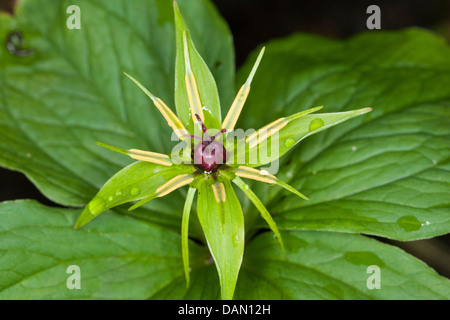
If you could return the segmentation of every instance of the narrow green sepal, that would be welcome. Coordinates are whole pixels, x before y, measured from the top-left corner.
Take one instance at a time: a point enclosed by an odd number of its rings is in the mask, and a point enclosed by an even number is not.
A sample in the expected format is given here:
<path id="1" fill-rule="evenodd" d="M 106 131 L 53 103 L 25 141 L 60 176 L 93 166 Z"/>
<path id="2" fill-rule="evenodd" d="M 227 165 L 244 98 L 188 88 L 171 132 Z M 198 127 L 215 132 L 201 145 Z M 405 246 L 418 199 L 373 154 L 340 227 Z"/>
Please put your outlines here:
<path id="1" fill-rule="evenodd" d="M 258 210 L 263 218 L 267 223 L 276 236 L 281 248 L 282 252 L 282 257 L 285 251 L 283 241 L 281 235 L 277 226 L 271 215 L 261 201 L 256 195 L 248 186 L 243 180 L 236 176 L 232 181 L 242 190 L 255 206 Z"/>
<path id="2" fill-rule="evenodd" d="M 197 189 L 192 187 L 190 187 L 187 194 L 185 204 L 183 209 L 182 224 L 181 232 L 182 248 L 182 256 L 185 275 L 186 281 L 186 287 L 189 287 L 190 283 L 189 257 L 189 240 L 188 236 L 189 236 L 188 232 L 189 222 L 190 213 L 194 197 Z"/>

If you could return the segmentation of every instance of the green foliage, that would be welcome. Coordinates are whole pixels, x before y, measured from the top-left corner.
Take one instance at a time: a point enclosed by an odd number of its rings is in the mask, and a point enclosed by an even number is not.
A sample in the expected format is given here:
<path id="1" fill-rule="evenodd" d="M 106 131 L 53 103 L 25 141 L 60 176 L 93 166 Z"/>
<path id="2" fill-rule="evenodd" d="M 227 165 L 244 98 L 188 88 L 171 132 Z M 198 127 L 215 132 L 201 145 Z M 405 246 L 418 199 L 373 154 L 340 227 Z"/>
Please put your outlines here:
<path id="1" fill-rule="evenodd" d="M 76 1 L 82 9 L 82 30 L 68 30 L 65 25 L 66 9 L 72 2 L 47 0 L 47 4 L 27 0 L 21 1 L 15 18 L 0 13 L 0 40 L 16 29 L 22 33 L 26 46 L 36 53 L 28 57 L 16 57 L 0 46 L 0 166 L 25 173 L 46 197 L 65 206 L 85 206 L 85 210 L 47 207 L 30 200 L 0 203 L 0 299 L 232 299 L 450 299 L 450 282 L 404 251 L 359 234 L 375 235 L 400 240 L 416 240 L 450 232 L 450 145 L 450 47 L 434 34 L 414 29 L 392 32 L 368 32 L 342 42 L 309 35 L 296 35 L 267 44 L 248 99 L 236 127 L 259 128 L 282 117 L 291 121 L 279 131 L 282 139 L 279 177 L 310 198 L 306 201 L 280 187 L 261 186 L 253 193 L 240 178 L 233 180 L 256 207 L 239 202 L 229 179 L 194 181 L 199 191 L 194 203 L 195 189 L 191 187 L 183 210 L 186 191 L 182 189 L 163 198 L 157 198 L 129 213 L 121 204 L 154 196 L 157 189 L 176 175 L 189 174 L 191 167 L 138 162 L 95 145 L 96 140 L 124 147 L 168 153 L 176 143 L 169 143 L 172 132 L 151 102 L 122 72 L 127 72 L 175 111 L 187 128 L 192 129 L 184 87 L 180 84 L 186 69 L 183 48 L 187 48 L 202 100 L 212 101 L 205 121 L 210 128 L 220 128 L 220 120 L 231 104 L 235 87 L 244 84 L 259 52 L 255 51 L 238 73 L 235 85 L 232 40 L 225 23 L 208 0 L 182 1 L 175 15 L 179 29 L 176 35 L 172 2 L 159 0 Z M 67 290 L 67 269 L 71 265 L 80 265 L 82 290 Z M 370 264 L 381 268 L 381 290 L 369 290 L 366 284 Z M 320 132 L 356 114 L 351 110 L 373 108 L 372 112 Z M 306 114 L 301 117 L 289 116 L 322 105 L 329 114 Z M 109 211 L 78 230 L 72 229 L 79 215 L 81 227 L 105 209 Z M 185 273 L 191 279 L 186 287 Z M 268 228 L 280 235 L 275 238 Z"/>

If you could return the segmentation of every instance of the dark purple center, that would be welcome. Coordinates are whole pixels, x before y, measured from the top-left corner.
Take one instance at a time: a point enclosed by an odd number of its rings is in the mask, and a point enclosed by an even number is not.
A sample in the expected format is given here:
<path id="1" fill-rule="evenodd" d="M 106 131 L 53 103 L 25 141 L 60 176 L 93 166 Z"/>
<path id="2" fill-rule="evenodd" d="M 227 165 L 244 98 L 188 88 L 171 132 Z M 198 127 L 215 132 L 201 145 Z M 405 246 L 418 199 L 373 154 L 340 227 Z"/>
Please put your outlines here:
<path id="1" fill-rule="evenodd" d="M 219 167 L 226 162 L 227 158 L 227 153 L 225 148 L 223 144 L 217 141 L 215 141 L 218 136 L 227 131 L 224 128 L 211 138 L 207 133 L 207 129 L 200 117 L 196 114 L 197 119 L 201 125 L 204 136 L 199 144 L 193 149 L 192 154 L 193 161 L 195 166 L 200 169 L 207 173 L 216 172 Z M 198 139 L 198 137 L 190 136 Z"/>

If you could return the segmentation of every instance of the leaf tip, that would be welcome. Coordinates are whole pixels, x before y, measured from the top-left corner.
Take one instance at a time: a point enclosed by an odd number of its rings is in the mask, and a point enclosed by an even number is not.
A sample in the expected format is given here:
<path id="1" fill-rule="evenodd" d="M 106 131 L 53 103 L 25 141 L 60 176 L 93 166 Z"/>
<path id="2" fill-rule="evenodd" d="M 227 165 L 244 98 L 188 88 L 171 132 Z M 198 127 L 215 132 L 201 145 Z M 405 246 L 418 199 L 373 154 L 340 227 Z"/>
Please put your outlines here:
<path id="1" fill-rule="evenodd" d="M 73 227 L 74 230 L 78 230 L 81 227 L 87 223 L 85 222 L 83 222 L 79 219 L 81 219 L 81 214 L 80 216 L 77 220 L 74 226 Z"/>

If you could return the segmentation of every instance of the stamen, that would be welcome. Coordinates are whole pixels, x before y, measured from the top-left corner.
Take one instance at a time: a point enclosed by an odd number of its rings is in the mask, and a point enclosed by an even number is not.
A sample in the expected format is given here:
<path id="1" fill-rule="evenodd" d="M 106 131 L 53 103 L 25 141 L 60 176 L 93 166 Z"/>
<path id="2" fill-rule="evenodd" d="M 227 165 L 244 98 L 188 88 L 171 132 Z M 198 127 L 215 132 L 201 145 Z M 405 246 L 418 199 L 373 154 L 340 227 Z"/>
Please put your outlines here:
<path id="1" fill-rule="evenodd" d="M 150 162 L 166 166 L 171 166 L 173 165 L 171 161 L 169 160 L 169 156 L 167 155 L 153 152 L 136 149 L 130 149 L 129 152 L 130 152 L 129 156 L 134 159 L 142 161 Z"/>
<path id="2" fill-rule="evenodd" d="M 256 169 L 249 167 L 244 166 L 240 166 L 236 172 L 235 171 L 236 176 L 255 180 L 263 182 L 270 184 L 275 184 L 276 182 L 276 177 L 272 175 L 261 175 L 260 171 Z"/>
<path id="3" fill-rule="evenodd" d="M 179 188 L 183 186 L 192 182 L 194 178 L 188 174 L 183 174 L 175 177 L 165 183 L 156 190 L 156 193 L 153 193 L 147 197 L 141 200 L 129 208 L 128 210 L 131 211 L 135 209 L 156 197 L 162 197 Z"/>
<path id="4" fill-rule="evenodd" d="M 142 161 L 149 162 L 166 166 L 170 166 L 174 165 L 168 160 L 161 159 L 157 158 L 139 155 L 130 154 L 129 156 L 134 159 L 137 160 Z"/>
<path id="5" fill-rule="evenodd" d="M 227 201 L 226 200 L 226 195 L 225 188 L 223 184 L 224 183 L 215 183 L 217 184 L 212 184 L 211 187 L 212 187 L 215 198 L 218 203 Z"/>
<path id="6" fill-rule="evenodd" d="M 249 148 L 253 148 L 259 144 L 264 141 L 277 132 L 287 125 L 289 122 L 289 120 L 285 118 L 281 118 L 277 120 L 260 129 L 256 132 L 246 138 L 246 142 L 249 143 Z"/>
<path id="7" fill-rule="evenodd" d="M 222 128 L 233 130 L 248 96 L 252 80 L 261 60 L 265 50 L 265 48 L 262 48 L 261 52 L 260 52 L 254 65 L 245 83 L 241 87 L 232 104 L 227 115 L 222 124 Z"/>
<path id="8" fill-rule="evenodd" d="M 192 116 L 194 123 L 195 121 L 194 115 L 198 115 L 203 121 L 204 115 L 195 77 L 193 73 L 190 65 L 189 50 L 187 43 L 186 32 L 183 32 L 184 59 L 185 61 L 185 73 L 186 71 L 185 78 L 186 90 L 188 97 L 189 102 Z"/>
<path id="9" fill-rule="evenodd" d="M 273 175 L 269 174 L 265 169 L 260 171 L 254 168 L 243 166 L 239 166 L 235 174 L 236 176 L 246 178 L 263 182 L 270 184 L 276 184 L 285 189 L 289 191 L 306 200 L 310 200 L 307 197 L 291 186 L 284 182 L 278 179 Z"/>
<path id="10" fill-rule="evenodd" d="M 169 125 L 181 141 L 183 140 L 183 136 L 187 131 L 179 119 L 165 103 L 160 99 L 155 96 L 151 93 L 141 84 L 135 79 L 131 76 L 126 73 L 124 74 L 133 81 L 147 96 L 151 98 L 154 104 L 163 116 Z"/>
<path id="11" fill-rule="evenodd" d="M 187 184 L 191 183 L 194 179 L 191 175 L 187 174 L 183 174 L 175 177 L 170 180 L 161 186 L 156 190 L 156 193 L 157 197 L 162 197 L 175 190 Z"/>
<path id="12" fill-rule="evenodd" d="M 128 150 L 112 146 L 99 142 L 97 142 L 97 145 L 107 148 L 113 151 L 127 155 L 134 159 L 142 161 L 150 162 L 166 166 L 171 166 L 174 164 L 170 160 L 168 155 L 147 151 L 136 149 L 130 149 Z"/>
<path id="13" fill-rule="evenodd" d="M 129 149 L 128 151 L 131 153 L 138 154 L 136 155 L 141 155 L 153 157 L 165 158 L 169 159 L 169 156 L 167 155 L 153 152 L 136 149 Z"/>

